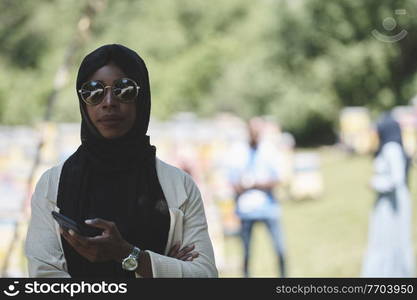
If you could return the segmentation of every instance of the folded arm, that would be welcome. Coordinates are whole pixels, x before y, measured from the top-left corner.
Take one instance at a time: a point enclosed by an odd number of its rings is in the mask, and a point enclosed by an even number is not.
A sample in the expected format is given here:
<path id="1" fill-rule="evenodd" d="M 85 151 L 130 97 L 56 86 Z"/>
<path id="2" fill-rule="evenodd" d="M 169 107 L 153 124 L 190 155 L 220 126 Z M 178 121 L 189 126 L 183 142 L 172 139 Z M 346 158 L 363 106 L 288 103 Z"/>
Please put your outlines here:
<path id="1" fill-rule="evenodd" d="M 210 238 L 208 234 L 208 229 L 201 195 L 196 185 L 189 175 L 185 175 L 185 186 L 188 198 L 180 208 L 184 212 L 183 233 L 182 245 L 195 245 L 195 251 L 200 255 L 192 261 L 183 261 L 148 251 L 150 258 L 154 277 L 217 277 L 218 273 L 215 264 L 213 249 Z"/>

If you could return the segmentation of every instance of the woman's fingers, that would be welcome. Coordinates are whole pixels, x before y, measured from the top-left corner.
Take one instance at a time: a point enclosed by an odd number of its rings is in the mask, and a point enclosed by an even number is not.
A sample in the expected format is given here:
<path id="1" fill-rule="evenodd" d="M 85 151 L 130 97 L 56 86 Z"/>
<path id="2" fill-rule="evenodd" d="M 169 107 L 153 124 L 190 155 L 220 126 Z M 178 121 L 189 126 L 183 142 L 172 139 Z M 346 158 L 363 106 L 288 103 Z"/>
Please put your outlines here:
<path id="1" fill-rule="evenodd" d="M 180 260 L 187 261 L 192 261 L 199 256 L 199 253 L 197 252 L 192 252 L 186 255 L 181 258 L 180 259 Z"/>
<path id="2" fill-rule="evenodd" d="M 178 252 L 179 247 L 180 247 L 179 243 L 175 243 L 173 247 L 170 250 L 168 254 L 169 257 L 174 257 L 175 259 Z"/>
<path id="3" fill-rule="evenodd" d="M 85 220 L 85 222 L 87 225 L 111 231 L 111 230 L 115 230 L 117 227 L 115 223 L 110 221 L 105 220 L 100 218 L 94 218 L 96 219 L 91 219 Z"/>
<path id="4" fill-rule="evenodd" d="M 192 252 L 192 249 L 193 251 L 195 247 L 194 246 L 190 246 L 183 249 L 183 252 L 178 255 L 178 259 L 185 261 L 189 259 L 190 257 L 193 258 L 197 257 L 199 253 L 196 252 Z M 196 253 L 197 253 L 197 255 L 196 257 Z"/>
<path id="5" fill-rule="evenodd" d="M 195 248 L 195 245 L 186 246 L 180 250 L 179 251 L 180 246 L 179 243 L 176 243 L 171 249 L 168 254 L 169 257 L 171 257 L 179 259 L 184 261 L 191 260 L 198 256 L 198 253 L 196 252 L 189 253 Z"/>
<path id="6" fill-rule="evenodd" d="M 193 250 L 194 250 L 195 246 L 193 245 L 189 246 L 187 246 L 180 250 L 177 255 L 177 258 L 182 258 L 186 255 Z"/>
<path id="7" fill-rule="evenodd" d="M 73 236 L 69 234 L 69 232 L 65 230 L 60 228 L 60 232 L 65 239 L 75 250 L 77 252 L 85 258 L 91 262 L 95 262 L 95 258 L 93 249 L 89 249 L 80 244 L 77 240 L 75 240 Z"/>

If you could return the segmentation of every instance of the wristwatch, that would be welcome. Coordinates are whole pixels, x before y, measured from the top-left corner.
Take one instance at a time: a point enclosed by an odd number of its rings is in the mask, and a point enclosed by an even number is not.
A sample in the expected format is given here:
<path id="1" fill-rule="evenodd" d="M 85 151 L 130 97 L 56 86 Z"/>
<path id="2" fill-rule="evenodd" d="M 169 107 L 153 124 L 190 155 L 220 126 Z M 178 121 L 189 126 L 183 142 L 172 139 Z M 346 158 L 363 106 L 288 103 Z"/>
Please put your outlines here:
<path id="1" fill-rule="evenodd" d="M 138 261 L 139 255 L 141 251 L 138 247 L 134 247 L 132 251 L 129 255 L 129 256 L 123 259 L 122 264 L 122 269 L 129 271 L 135 271 L 138 267 Z"/>

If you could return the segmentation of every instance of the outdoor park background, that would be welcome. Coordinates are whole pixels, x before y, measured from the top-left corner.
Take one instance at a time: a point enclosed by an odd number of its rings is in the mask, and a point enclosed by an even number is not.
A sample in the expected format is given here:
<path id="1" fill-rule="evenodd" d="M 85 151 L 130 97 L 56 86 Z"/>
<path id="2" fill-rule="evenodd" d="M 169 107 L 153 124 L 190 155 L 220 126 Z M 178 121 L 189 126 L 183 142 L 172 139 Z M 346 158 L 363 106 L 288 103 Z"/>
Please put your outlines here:
<path id="1" fill-rule="evenodd" d="M 151 141 L 157 146 L 160 157 L 178 166 L 195 168 L 205 203 L 220 273 L 224 277 L 241 277 L 242 252 L 230 193 L 222 180 L 221 161 L 228 146 L 244 139 L 242 121 L 252 116 L 263 116 L 272 124 L 279 124 L 281 129 L 273 132 L 284 152 L 292 155 L 286 166 L 294 175 L 279 192 L 283 209 L 283 227 L 291 277 L 357 277 L 359 273 L 367 239 L 368 219 L 376 195 L 367 187 L 372 174 L 372 123 L 382 111 L 396 107 L 410 153 L 416 154 L 416 111 L 409 104 L 417 92 L 417 5 L 414 1 L 284 0 L 258 0 L 205 1 L 185 0 L 130 1 L 0 0 L 0 264 L 2 276 L 26 276 L 26 262 L 21 248 L 30 211 L 28 205 L 36 181 L 45 169 L 67 157 L 79 142 L 79 111 L 75 91 L 76 70 L 85 54 L 105 43 L 122 43 L 135 50 L 144 58 L 150 72 L 152 99 Z M 276 264 L 270 241 L 263 226 L 255 227 L 251 267 L 253 277 L 277 276 Z M 413 250 L 417 251 L 416 208 L 416 172 L 415 163 L 410 178 L 413 206 Z M 306 190 L 313 189 L 312 196 L 305 198 L 291 192 L 291 185 L 300 178 Z M 300 174 L 304 165 L 308 165 L 310 174 Z"/>

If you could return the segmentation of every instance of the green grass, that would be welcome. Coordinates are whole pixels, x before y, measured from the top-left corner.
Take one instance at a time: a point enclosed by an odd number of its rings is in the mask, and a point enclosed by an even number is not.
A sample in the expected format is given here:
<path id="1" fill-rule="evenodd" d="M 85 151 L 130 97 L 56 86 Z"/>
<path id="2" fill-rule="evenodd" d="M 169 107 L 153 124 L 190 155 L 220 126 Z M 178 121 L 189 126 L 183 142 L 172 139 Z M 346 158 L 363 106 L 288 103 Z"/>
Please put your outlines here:
<path id="1" fill-rule="evenodd" d="M 299 201 L 282 200 L 283 212 L 282 224 L 286 242 L 288 267 L 288 276 L 293 277 L 359 277 L 363 255 L 367 244 L 368 226 L 368 219 L 376 196 L 367 185 L 372 175 L 372 156 L 351 156 L 331 148 L 323 148 L 319 150 L 322 164 L 321 168 L 324 182 L 324 193 L 320 199 Z M 252 254 L 250 265 L 252 277 L 278 277 L 278 269 L 276 259 L 267 230 L 261 223 L 254 227 L 253 239 L 251 248 Z M 242 252 L 241 241 L 239 237 L 226 237 L 225 246 L 226 261 L 232 265 L 219 275 L 223 277 L 242 277 L 241 265 L 242 261 Z M 416 226 L 417 206 L 415 202 L 417 195 L 417 184 L 413 181 L 417 174 L 417 168 L 413 167 L 410 179 L 413 207 L 413 234 L 414 250 L 417 251 L 417 233 Z"/>

